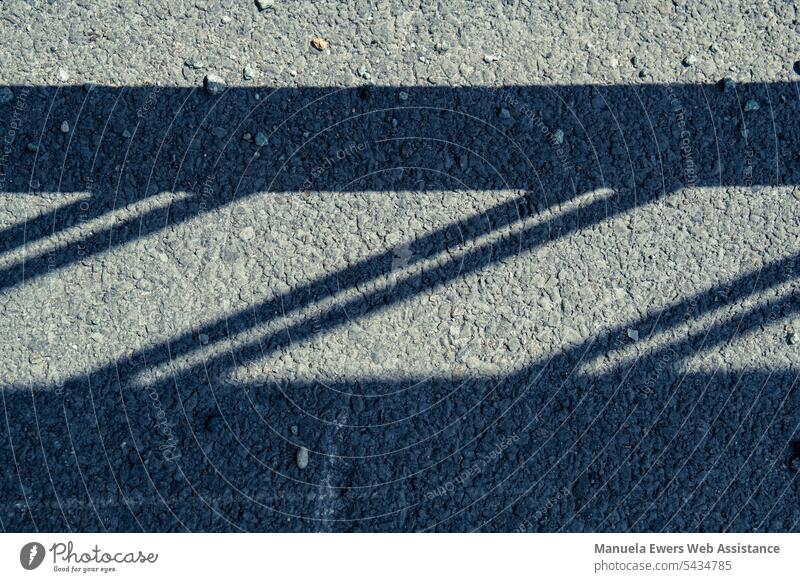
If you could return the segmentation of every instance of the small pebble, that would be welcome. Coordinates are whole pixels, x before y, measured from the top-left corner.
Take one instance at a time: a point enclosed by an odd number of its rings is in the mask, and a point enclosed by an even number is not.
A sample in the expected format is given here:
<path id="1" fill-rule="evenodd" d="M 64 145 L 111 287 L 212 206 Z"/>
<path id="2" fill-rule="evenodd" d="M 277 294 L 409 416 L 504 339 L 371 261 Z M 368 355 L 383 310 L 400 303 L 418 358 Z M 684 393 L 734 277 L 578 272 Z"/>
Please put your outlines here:
<path id="1" fill-rule="evenodd" d="M 559 145 L 563 144 L 564 140 L 564 134 L 563 130 L 559 129 L 556 129 L 553 133 L 553 139 L 555 143 Z"/>
<path id="2" fill-rule="evenodd" d="M 631 328 L 630 327 L 627 331 L 627 335 L 630 339 L 634 341 L 638 341 L 640 336 L 638 330 Z"/>
<path id="3" fill-rule="evenodd" d="M 26 149 L 31 152 L 37 152 L 38 150 L 38 145 L 35 143 L 32 142 L 27 144 Z"/>
<path id="4" fill-rule="evenodd" d="M 290 428 L 290 430 L 293 435 L 297 435 L 299 430 L 297 425 L 292 425 Z"/>
<path id="5" fill-rule="evenodd" d="M 269 9 L 274 9 L 274 0 L 256 0 L 255 3 L 260 12 Z"/>
<path id="6" fill-rule="evenodd" d="M 0 90 L 0 105 L 5 104 L 11 102 L 14 98 L 13 92 L 10 88 L 6 87 L 2 87 Z"/>
<path id="7" fill-rule="evenodd" d="M 128 139 L 132 137 L 132 134 L 126 128 L 124 131 L 123 129 L 122 136 L 127 139 Z"/>
<path id="8" fill-rule="evenodd" d="M 724 92 L 732 92 L 735 88 L 735 83 L 731 78 L 726 77 L 721 80 L 721 87 Z"/>
<path id="9" fill-rule="evenodd" d="M 254 74 L 254 69 L 249 65 L 245 65 L 243 69 L 243 79 L 246 80 L 251 80 L 254 78 L 255 72 Z"/>
<path id="10" fill-rule="evenodd" d="M 796 345 L 800 344 L 800 335 L 796 332 L 792 332 L 788 335 L 787 340 L 790 346 L 791 345 Z"/>
<path id="11" fill-rule="evenodd" d="M 443 41 L 442 41 L 435 43 L 434 49 L 436 52 L 443 53 L 447 52 L 450 49 L 449 44 Z"/>
<path id="12" fill-rule="evenodd" d="M 225 90 L 226 86 L 224 79 L 218 76 L 213 74 L 205 75 L 204 82 L 204 86 L 206 90 L 209 94 L 217 94 L 221 93 Z"/>
<path id="13" fill-rule="evenodd" d="M 469 355 L 465 358 L 464 363 L 468 369 L 477 369 L 481 368 L 482 364 L 482 360 L 478 356 L 474 355 Z"/>
<path id="14" fill-rule="evenodd" d="M 407 101 L 409 97 L 409 95 L 408 93 L 404 91 L 400 91 L 399 94 L 399 99 L 402 101 Z"/>
<path id="15" fill-rule="evenodd" d="M 243 132 L 242 139 L 245 141 L 249 141 L 253 139 L 252 134 L 248 133 L 250 132 L 245 132 L 244 134 Z"/>
<path id="16" fill-rule="evenodd" d="M 297 451 L 296 455 L 296 459 L 297 465 L 299 469 L 304 469 L 308 466 L 309 460 L 309 451 L 304 447 L 300 447 Z"/>
<path id="17" fill-rule="evenodd" d="M 328 41 L 321 37 L 317 36 L 312 38 L 311 43 L 312 46 L 319 51 L 323 51 L 327 49 L 329 45 Z"/>
<path id="18" fill-rule="evenodd" d="M 248 241 L 252 240 L 255 236 L 255 231 L 253 227 L 249 226 L 242 229 L 239 234 L 240 239 L 245 240 L 243 241 Z"/>
<path id="19" fill-rule="evenodd" d="M 266 135 L 262 132 L 257 132 L 255 136 L 255 144 L 260 147 L 266 146 L 268 143 L 268 139 Z"/>
<path id="20" fill-rule="evenodd" d="M 59 69 L 57 75 L 58 80 L 63 83 L 65 83 L 69 80 L 70 76 L 68 72 L 64 69 Z"/>
<path id="21" fill-rule="evenodd" d="M 750 99 L 745 103 L 744 110 L 746 112 L 757 111 L 761 108 L 760 107 L 759 103 L 754 99 Z"/>
<path id="22" fill-rule="evenodd" d="M 209 342 L 209 335 L 204 333 L 200 333 L 198 337 L 199 340 L 202 345 L 207 345 Z"/>
<path id="23" fill-rule="evenodd" d="M 603 64 L 608 67 L 614 69 L 618 67 L 618 59 L 614 57 L 610 57 L 612 58 L 603 59 Z"/>
<path id="24" fill-rule="evenodd" d="M 501 57 L 497 55 L 485 54 L 483 58 L 484 62 L 488 63 L 492 63 L 500 60 Z"/>
<path id="25" fill-rule="evenodd" d="M 61 132 L 66 133 L 70 132 L 70 126 L 68 122 L 67 121 L 63 121 L 60 127 Z"/>
<path id="26" fill-rule="evenodd" d="M 688 54 L 682 61 L 684 66 L 689 67 L 690 67 L 696 64 L 697 60 L 696 56 L 692 54 Z"/>

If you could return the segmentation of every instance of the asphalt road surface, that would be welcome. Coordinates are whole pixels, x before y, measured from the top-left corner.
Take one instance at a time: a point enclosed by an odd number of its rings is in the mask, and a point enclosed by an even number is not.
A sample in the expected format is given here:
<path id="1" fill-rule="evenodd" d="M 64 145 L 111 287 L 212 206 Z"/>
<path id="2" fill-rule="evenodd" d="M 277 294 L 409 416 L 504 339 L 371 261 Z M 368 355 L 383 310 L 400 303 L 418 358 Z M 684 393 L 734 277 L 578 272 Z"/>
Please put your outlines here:
<path id="1" fill-rule="evenodd" d="M 111 2 L 3 2 L 0 6 L 0 418 L 0 528 L 18 531 L 799 531 L 800 519 L 800 43 L 797 9 L 791 3 L 621 2 L 575 6 L 556 2 L 273 2 Z"/>

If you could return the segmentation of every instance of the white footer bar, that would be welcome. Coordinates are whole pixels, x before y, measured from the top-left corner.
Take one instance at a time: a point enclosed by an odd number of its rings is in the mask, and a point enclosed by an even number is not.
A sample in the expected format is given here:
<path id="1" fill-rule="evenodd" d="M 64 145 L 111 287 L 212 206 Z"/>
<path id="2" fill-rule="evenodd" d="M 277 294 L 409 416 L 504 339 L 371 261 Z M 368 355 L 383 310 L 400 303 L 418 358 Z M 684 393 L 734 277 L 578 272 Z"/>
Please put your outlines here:
<path id="1" fill-rule="evenodd" d="M 452 580 L 584 580 L 752 580 L 757 579 L 800 581 L 800 534 L 357 534 L 3 534 L 0 538 L 0 580 L 90 579 L 133 580 L 179 576 L 183 579 L 227 581 L 240 579 L 279 580 L 369 581 Z"/>

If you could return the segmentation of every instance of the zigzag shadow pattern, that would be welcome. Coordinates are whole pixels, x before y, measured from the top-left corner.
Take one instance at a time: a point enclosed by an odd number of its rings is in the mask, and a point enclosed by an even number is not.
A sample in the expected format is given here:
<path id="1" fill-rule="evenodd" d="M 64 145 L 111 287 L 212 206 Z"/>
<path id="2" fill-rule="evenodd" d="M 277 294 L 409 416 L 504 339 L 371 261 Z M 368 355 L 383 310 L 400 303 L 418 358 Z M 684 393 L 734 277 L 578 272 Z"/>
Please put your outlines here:
<path id="1" fill-rule="evenodd" d="M 10 154 L 5 158 L 3 191 L 32 196 L 89 191 L 90 205 L 72 202 L 2 231 L 2 251 L 24 254 L 0 272 L 0 289 L 5 293 L 83 258 L 150 235 L 255 193 L 426 190 L 519 190 L 512 200 L 409 242 L 415 262 L 434 257 L 558 208 L 566 211 L 432 266 L 413 270 L 395 285 L 339 301 L 322 319 L 303 319 L 242 342 L 236 336 L 392 275 L 392 253 L 382 253 L 273 298 L 55 386 L 15 386 L 2 390 L 5 424 L 0 447 L 4 467 L 2 527 L 8 531 L 47 530 L 462 531 L 797 530 L 800 518 L 797 475 L 791 469 L 800 418 L 796 368 L 677 374 L 677 363 L 797 312 L 797 254 L 640 320 L 643 342 L 691 317 L 731 308 L 759 293 L 769 300 L 679 341 L 645 352 L 635 361 L 586 371 L 581 364 L 614 353 L 613 340 L 625 331 L 616 328 L 507 375 L 398 379 L 370 378 L 340 382 L 273 381 L 244 385 L 229 381 L 229 372 L 249 362 L 464 276 L 690 186 L 798 185 L 798 96 L 794 85 L 779 83 L 726 87 L 697 85 L 604 87 L 230 89 L 218 97 L 185 88 L 13 87 L 17 104 L 2 111 L 4 127 L 15 127 Z M 188 192 L 168 205 L 98 230 L 87 224 L 162 192 Z M 142 373 L 203 352 L 206 344 L 230 348 L 197 364 L 171 367 L 167 378 L 141 385 Z M 80 234 L 47 253 L 28 252 L 26 244 L 58 238 L 77 225 Z M 305 473 L 294 467 L 293 452 L 299 444 L 311 450 L 312 462 Z M 603 188 L 614 193 L 578 208 L 566 206 L 577 197 Z M 153 420 L 153 400 L 165 411 L 168 435 Z M 760 116 L 744 105 L 753 98 L 760 104 Z M 267 143 L 242 136 L 262 130 Z M 789 295 L 776 289 L 791 283 Z"/>
<path id="2" fill-rule="evenodd" d="M 474 88 L 287 88 L 231 89 L 213 98 L 199 89 L 76 87 L 11 87 L 19 99 L 1 112 L 12 142 L 6 149 L 0 190 L 27 194 L 87 192 L 91 199 L 74 201 L 2 230 L 0 251 L 8 252 L 45 237 L 52 239 L 69 227 L 85 225 L 86 234 L 49 252 L 26 257 L 0 270 L 0 291 L 89 256 L 209 212 L 255 192 L 447 190 L 521 190 L 520 197 L 480 217 L 480 224 L 466 224 L 467 236 L 475 229 L 497 228 L 603 187 L 615 195 L 569 216 L 565 228 L 575 228 L 649 202 L 685 186 L 796 185 L 800 176 L 798 155 L 797 88 L 789 82 L 733 86 L 674 85 Z M 188 192 L 188 196 L 106 228 L 92 229 L 92 220 L 162 192 Z M 750 99 L 762 104 L 758 116 L 746 110 Z M 253 142 L 258 130 L 268 142 L 261 148 Z"/>

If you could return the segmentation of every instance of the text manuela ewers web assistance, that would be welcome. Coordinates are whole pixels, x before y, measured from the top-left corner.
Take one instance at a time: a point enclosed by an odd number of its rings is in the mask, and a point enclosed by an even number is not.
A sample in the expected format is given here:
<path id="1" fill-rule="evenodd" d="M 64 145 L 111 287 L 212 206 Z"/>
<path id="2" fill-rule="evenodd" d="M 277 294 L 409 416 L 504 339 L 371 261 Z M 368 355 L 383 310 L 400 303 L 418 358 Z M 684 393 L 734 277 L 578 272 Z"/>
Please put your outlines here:
<path id="1" fill-rule="evenodd" d="M 780 554 L 780 545 L 730 544 L 721 543 L 716 545 L 709 543 L 667 545 L 652 543 L 648 545 L 640 544 L 619 545 L 595 544 L 595 553 L 602 554 L 695 554 Z"/>

